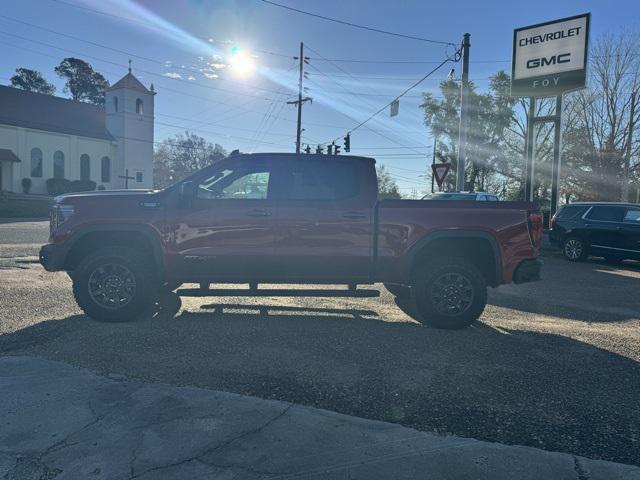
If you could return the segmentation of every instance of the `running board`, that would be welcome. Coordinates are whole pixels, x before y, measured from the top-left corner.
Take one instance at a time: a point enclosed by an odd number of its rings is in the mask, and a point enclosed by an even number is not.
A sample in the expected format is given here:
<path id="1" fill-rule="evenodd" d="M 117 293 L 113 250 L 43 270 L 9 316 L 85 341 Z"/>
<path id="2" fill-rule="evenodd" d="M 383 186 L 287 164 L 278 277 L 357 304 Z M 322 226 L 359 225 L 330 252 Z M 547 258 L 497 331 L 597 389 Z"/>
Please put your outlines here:
<path id="1" fill-rule="evenodd" d="M 381 293 L 377 290 L 360 289 L 356 290 L 320 289 L 234 289 L 230 288 L 220 289 L 207 289 L 194 288 L 190 289 L 179 289 L 175 292 L 178 296 L 193 297 L 227 296 L 268 297 L 357 297 L 362 298 L 379 297 Z"/>

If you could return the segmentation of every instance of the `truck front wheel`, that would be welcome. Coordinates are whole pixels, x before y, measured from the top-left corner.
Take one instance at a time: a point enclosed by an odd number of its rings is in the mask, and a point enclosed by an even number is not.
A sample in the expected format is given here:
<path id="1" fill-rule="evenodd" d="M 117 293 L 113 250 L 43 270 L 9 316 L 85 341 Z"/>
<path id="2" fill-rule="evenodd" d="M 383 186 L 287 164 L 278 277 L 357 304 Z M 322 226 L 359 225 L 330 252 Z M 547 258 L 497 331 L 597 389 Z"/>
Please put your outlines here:
<path id="1" fill-rule="evenodd" d="M 411 290 L 415 308 L 422 321 L 434 327 L 444 329 L 461 329 L 471 324 L 479 318 L 485 308 L 487 297 L 487 288 L 486 281 L 480 271 L 473 265 L 463 259 L 449 258 L 426 264 L 415 272 L 413 286 Z"/>
<path id="2" fill-rule="evenodd" d="M 76 301 L 82 310 L 91 318 L 102 321 L 115 322 L 124 322 L 132 320 L 139 316 L 153 304 L 155 288 L 154 276 L 150 268 L 139 253 L 131 249 L 120 247 L 105 247 L 88 256 L 81 261 L 74 273 L 73 280 L 73 291 Z"/>

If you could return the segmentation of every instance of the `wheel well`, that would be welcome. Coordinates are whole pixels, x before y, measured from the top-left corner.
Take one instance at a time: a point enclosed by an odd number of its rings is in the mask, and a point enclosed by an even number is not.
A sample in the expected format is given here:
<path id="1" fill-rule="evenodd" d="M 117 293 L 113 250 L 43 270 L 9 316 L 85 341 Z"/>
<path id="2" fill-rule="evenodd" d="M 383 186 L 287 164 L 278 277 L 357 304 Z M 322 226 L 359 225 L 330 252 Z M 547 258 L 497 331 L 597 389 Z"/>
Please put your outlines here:
<path id="1" fill-rule="evenodd" d="M 418 251 L 414 257 L 412 264 L 412 272 L 418 266 L 447 257 L 453 257 L 462 258 L 474 265 L 483 275 L 489 286 L 498 286 L 501 282 L 501 271 L 499 267 L 500 258 L 495 256 L 500 254 L 496 253 L 495 249 L 490 240 L 482 237 L 454 237 L 444 236 L 430 241 Z"/>
<path id="2" fill-rule="evenodd" d="M 73 244 L 65 259 L 65 270 L 69 271 L 73 271 L 87 255 L 94 252 L 102 247 L 111 246 L 122 246 L 139 251 L 143 258 L 151 264 L 157 267 L 154 255 L 154 247 L 149 236 L 137 231 L 93 231 L 85 234 Z"/>

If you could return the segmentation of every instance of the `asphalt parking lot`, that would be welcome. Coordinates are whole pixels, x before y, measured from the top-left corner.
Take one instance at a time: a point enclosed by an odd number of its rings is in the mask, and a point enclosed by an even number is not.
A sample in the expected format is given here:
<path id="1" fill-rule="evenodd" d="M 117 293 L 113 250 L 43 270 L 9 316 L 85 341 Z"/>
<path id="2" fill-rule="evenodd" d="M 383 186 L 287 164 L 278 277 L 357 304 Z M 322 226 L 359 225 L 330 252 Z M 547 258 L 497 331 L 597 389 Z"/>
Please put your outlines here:
<path id="1" fill-rule="evenodd" d="M 4 355 L 28 355 L 63 361 L 102 372 L 179 385 L 190 385 L 288 401 L 367 418 L 389 421 L 423 430 L 570 453 L 640 466 L 640 264 L 632 262 L 613 268 L 596 259 L 572 265 L 553 253 L 545 254 L 544 280 L 535 284 L 506 286 L 490 291 L 489 304 L 480 322 L 472 328 L 455 332 L 430 329 L 412 320 L 385 290 L 379 299 L 229 298 L 183 299 L 183 308 L 175 315 L 165 314 L 127 324 L 102 324 L 84 317 L 75 304 L 66 273 L 46 273 L 35 261 L 35 245 L 46 238 L 46 224 L 36 222 L 32 225 L 0 224 L 0 352 Z"/>

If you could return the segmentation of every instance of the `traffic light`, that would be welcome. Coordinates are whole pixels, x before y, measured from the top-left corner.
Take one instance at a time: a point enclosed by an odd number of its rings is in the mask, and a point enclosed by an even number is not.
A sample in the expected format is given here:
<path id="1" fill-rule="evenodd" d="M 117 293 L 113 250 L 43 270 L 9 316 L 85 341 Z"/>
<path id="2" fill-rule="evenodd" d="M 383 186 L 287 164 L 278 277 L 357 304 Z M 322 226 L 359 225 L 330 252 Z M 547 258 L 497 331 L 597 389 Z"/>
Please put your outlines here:
<path id="1" fill-rule="evenodd" d="M 350 133 L 347 133 L 343 140 L 344 140 L 344 151 L 346 152 L 350 152 Z"/>
<path id="2" fill-rule="evenodd" d="M 321 145 L 317 145 L 315 153 L 318 154 L 323 154 L 323 147 Z"/>
<path id="3" fill-rule="evenodd" d="M 334 145 L 334 153 L 335 155 L 339 155 L 340 153 L 340 148 L 342 148 L 338 145 Z"/>
<path id="4" fill-rule="evenodd" d="M 311 152 L 311 148 L 310 145 L 307 145 L 305 149 L 305 153 L 308 154 L 312 153 Z"/>
<path id="5" fill-rule="evenodd" d="M 334 145 L 332 144 L 327 146 L 327 153 L 328 155 L 332 155 L 333 153 L 333 149 Z"/>

